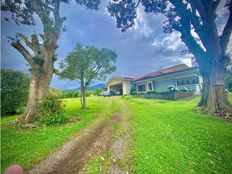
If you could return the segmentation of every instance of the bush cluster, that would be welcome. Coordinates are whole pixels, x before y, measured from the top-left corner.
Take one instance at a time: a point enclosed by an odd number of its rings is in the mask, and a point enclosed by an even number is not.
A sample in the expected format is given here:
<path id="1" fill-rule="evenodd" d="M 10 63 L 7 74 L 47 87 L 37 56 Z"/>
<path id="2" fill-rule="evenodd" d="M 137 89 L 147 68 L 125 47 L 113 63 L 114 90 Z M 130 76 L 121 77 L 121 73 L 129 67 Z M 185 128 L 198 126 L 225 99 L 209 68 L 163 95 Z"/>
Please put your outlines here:
<path id="1" fill-rule="evenodd" d="M 22 72 L 15 71 L 11 70 L 6 70 L 2 69 L 1 72 L 1 114 L 2 116 L 6 115 L 10 115 L 15 114 L 18 110 L 22 110 L 25 106 L 27 101 L 28 92 L 29 82 L 29 77 L 25 74 Z"/>
<path id="2" fill-rule="evenodd" d="M 38 116 L 41 118 L 42 122 L 43 123 L 49 126 L 56 125 L 58 125 L 63 124 L 67 122 L 67 119 L 64 114 L 64 106 L 65 108 L 63 101 L 58 98 L 57 96 L 50 94 L 43 98 L 39 104 L 38 109 Z"/>
<path id="3" fill-rule="evenodd" d="M 130 95 L 136 95 L 137 93 L 136 87 L 134 86 L 132 86 L 130 90 Z"/>

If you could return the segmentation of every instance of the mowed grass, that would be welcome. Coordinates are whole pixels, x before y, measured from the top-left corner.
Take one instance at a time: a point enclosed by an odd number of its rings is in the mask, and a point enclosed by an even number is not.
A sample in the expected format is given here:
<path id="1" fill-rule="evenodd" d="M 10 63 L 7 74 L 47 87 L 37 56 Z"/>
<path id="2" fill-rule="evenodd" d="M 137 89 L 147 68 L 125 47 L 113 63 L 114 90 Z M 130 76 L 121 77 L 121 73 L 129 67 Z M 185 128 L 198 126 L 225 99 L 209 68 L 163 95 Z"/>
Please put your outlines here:
<path id="1" fill-rule="evenodd" d="M 226 122 L 222 119 L 207 115 L 202 115 L 193 110 L 200 98 L 189 100 L 173 101 L 155 100 L 132 98 L 125 98 L 124 101 L 126 101 L 130 109 L 134 115 L 135 139 L 134 156 L 134 167 L 135 173 L 148 174 L 163 173 L 161 174 L 196 173 L 209 174 L 214 173 L 227 174 L 232 173 L 232 124 Z M 230 99 L 232 102 L 232 97 L 230 94 Z"/>
<path id="2" fill-rule="evenodd" d="M 92 121 L 99 116 L 105 119 L 113 112 L 117 110 L 117 106 L 115 102 L 102 97 L 91 97 L 87 99 L 87 109 L 82 110 L 80 106 L 80 99 L 68 99 L 65 101 L 66 105 L 66 117 L 77 116 L 81 118 L 81 120 L 77 122 L 73 123 L 69 123 L 61 126 L 53 126 L 49 127 L 45 126 L 33 129 L 23 129 L 19 127 L 7 127 L 6 125 L 12 121 L 18 117 L 16 116 L 3 117 L 1 120 L 2 131 L 1 140 L 2 144 L 1 145 L 1 172 L 3 172 L 8 165 L 15 164 L 20 164 L 26 169 L 30 168 L 32 165 L 46 157 L 63 144 L 75 133 L 79 131 L 88 125 Z"/>

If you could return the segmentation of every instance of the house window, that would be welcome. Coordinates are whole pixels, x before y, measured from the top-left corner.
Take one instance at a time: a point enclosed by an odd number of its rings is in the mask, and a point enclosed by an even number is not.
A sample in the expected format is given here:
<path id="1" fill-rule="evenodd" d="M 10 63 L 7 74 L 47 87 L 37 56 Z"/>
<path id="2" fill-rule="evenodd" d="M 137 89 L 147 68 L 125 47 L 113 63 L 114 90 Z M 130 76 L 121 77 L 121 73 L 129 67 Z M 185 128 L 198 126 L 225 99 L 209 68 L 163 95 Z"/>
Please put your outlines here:
<path id="1" fill-rule="evenodd" d="M 148 83 L 148 91 L 152 91 L 152 83 Z"/>
<path id="2" fill-rule="evenodd" d="M 138 90 L 138 92 L 146 91 L 145 84 L 141 85 L 139 85 L 137 86 Z"/>
<path id="3" fill-rule="evenodd" d="M 198 77 L 194 76 L 195 77 L 190 77 L 179 79 L 177 79 L 177 85 L 185 85 L 194 84 L 198 84 L 199 82 Z"/>

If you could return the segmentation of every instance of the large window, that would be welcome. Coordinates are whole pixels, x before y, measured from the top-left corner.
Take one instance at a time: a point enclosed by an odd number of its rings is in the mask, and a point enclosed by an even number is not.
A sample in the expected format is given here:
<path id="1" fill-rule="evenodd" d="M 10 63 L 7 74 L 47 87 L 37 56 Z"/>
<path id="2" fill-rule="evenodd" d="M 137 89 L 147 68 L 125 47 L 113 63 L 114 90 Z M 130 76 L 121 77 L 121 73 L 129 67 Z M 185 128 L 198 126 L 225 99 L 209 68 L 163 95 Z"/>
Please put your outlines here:
<path id="1" fill-rule="evenodd" d="M 183 85 L 198 84 L 199 82 L 198 77 L 194 76 L 195 77 L 190 77 L 179 79 L 177 79 L 177 85 Z"/>
<path id="2" fill-rule="evenodd" d="M 137 88 L 138 88 L 138 92 L 146 91 L 146 89 L 145 84 L 141 84 L 143 85 L 138 85 Z"/>

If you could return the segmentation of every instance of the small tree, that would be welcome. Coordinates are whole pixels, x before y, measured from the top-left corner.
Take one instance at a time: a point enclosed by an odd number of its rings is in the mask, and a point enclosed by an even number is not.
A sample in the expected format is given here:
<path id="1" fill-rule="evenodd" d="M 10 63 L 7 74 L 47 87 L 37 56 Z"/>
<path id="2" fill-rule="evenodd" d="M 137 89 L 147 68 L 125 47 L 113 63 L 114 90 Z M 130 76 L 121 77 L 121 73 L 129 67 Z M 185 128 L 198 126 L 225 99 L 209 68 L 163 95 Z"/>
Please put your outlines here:
<path id="1" fill-rule="evenodd" d="M 15 114 L 17 109 L 21 106 L 25 106 L 26 104 L 28 92 L 29 78 L 29 77 L 22 72 L 19 72 L 11 70 L 1 70 L 1 115 L 11 114 Z"/>
<path id="2" fill-rule="evenodd" d="M 82 46 L 81 44 L 77 44 L 73 51 L 69 53 L 65 60 L 60 63 L 60 67 L 61 71 L 57 73 L 59 75 L 61 79 L 65 79 L 76 80 L 80 86 L 81 94 L 81 101 L 82 109 L 86 109 L 86 90 L 93 80 L 101 80 L 105 78 L 107 74 L 109 74 L 114 71 L 115 71 L 116 67 L 112 64 L 116 62 L 116 59 L 117 56 L 115 52 L 106 48 L 98 49 L 94 47 L 86 46 Z"/>
<path id="3" fill-rule="evenodd" d="M 130 90 L 130 95 L 136 95 L 137 91 L 136 87 L 134 86 L 132 86 Z"/>

